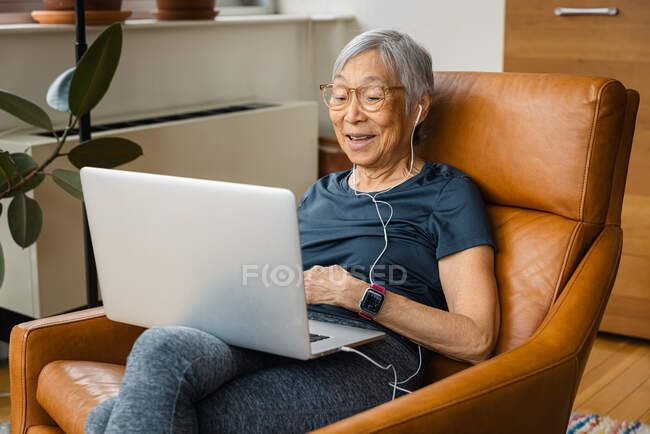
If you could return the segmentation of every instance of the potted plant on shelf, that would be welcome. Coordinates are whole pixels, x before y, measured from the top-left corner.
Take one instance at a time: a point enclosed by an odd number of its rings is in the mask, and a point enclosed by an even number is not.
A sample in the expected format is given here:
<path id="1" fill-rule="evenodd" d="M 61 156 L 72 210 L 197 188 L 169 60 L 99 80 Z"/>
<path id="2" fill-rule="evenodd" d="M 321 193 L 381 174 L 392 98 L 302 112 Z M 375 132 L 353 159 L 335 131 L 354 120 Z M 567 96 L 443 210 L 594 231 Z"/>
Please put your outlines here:
<path id="1" fill-rule="evenodd" d="M 49 177 L 64 190 L 79 200 L 83 200 L 79 171 L 61 169 L 45 170 L 57 158 L 66 157 L 72 165 L 79 169 L 85 166 L 113 168 L 142 156 L 142 147 L 128 139 L 116 137 L 102 137 L 83 142 L 66 152 L 61 152 L 67 138 L 79 120 L 99 103 L 107 91 L 118 65 L 122 46 L 122 24 L 116 23 L 104 30 L 91 45 L 76 66 L 60 74 L 49 87 L 46 98 L 48 105 L 57 110 L 69 113 L 67 125 L 59 137 L 51 120 L 44 110 L 32 102 L 0 88 L 0 108 L 27 123 L 52 133 L 57 143 L 55 150 L 45 161 L 39 164 L 27 153 L 10 153 L 0 149 L 0 199 L 12 198 L 6 211 L 10 232 L 14 241 L 24 249 L 36 241 L 42 228 L 43 214 L 37 201 L 26 195 Z M 4 279 L 4 256 L 0 244 L 0 287 Z M 0 203 L 0 213 L 4 212 Z"/>
<path id="2" fill-rule="evenodd" d="M 215 0 L 156 0 L 158 10 L 153 12 L 153 16 L 159 20 L 212 20 L 219 12 L 214 10 L 215 6 Z"/>
<path id="3" fill-rule="evenodd" d="M 122 0 L 84 0 L 86 24 L 90 25 L 109 24 L 116 22 L 122 22 L 132 14 L 132 11 L 121 11 Z M 45 24 L 75 24 L 75 9 L 74 0 L 43 0 L 46 10 L 39 10 L 31 12 L 32 17 L 40 23 Z"/>

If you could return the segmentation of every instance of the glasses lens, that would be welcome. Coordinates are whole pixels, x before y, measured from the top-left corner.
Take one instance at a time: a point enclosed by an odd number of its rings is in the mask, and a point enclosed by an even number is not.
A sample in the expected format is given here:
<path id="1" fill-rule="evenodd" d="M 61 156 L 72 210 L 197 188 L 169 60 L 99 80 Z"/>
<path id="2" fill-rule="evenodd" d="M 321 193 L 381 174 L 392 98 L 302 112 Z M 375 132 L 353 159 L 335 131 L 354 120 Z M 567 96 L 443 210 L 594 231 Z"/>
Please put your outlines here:
<path id="1" fill-rule="evenodd" d="M 363 109 L 370 111 L 377 111 L 381 109 L 385 97 L 385 93 L 383 87 L 373 86 L 356 89 L 359 102 Z M 326 105 L 332 109 L 342 109 L 348 105 L 351 94 L 350 90 L 343 86 L 336 85 L 329 87 L 324 87 L 322 91 L 323 100 Z"/>
<path id="2" fill-rule="evenodd" d="M 323 93 L 323 99 L 325 103 L 328 107 L 335 108 L 340 108 L 346 105 L 348 101 L 348 92 L 346 88 L 341 86 L 325 87 Z"/>
<path id="3" fill-rule="evenodd" d="M 385 98 L 385 94 L 382 87 L 373 86 L 363 88 L 361 92 L 360 99 L 363 105 L 367 110 L 374 111 L 379 110 Z"/>

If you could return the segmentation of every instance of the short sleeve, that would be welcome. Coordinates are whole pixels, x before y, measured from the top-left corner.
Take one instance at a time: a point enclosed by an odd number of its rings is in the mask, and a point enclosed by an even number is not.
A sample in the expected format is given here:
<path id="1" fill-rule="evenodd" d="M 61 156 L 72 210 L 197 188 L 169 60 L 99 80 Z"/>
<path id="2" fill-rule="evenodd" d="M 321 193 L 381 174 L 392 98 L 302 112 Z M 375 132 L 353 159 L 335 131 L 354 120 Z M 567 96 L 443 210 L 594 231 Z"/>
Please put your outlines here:
<path id="1" fill-rule="evenodd" d="M 301 209 L 304 203 L 310 195 L 312 190 L 313 190 L 313 185 L 309 187 L 302 196 L 297 207 L 299 209 Z"/>
<path id="2" fill-rule="evenodd" d="M 497 249 L 493 239 L 492 228 L 485 209 L 485 204 L 480 192 L 473 181 L 468 176 L 458 176 L 451 179 L 443 188 L 439 195 L 431 218 L 434 234 L 437 238 L 436 259 L 479 245 L 491 245 L 496 253 Z"/>

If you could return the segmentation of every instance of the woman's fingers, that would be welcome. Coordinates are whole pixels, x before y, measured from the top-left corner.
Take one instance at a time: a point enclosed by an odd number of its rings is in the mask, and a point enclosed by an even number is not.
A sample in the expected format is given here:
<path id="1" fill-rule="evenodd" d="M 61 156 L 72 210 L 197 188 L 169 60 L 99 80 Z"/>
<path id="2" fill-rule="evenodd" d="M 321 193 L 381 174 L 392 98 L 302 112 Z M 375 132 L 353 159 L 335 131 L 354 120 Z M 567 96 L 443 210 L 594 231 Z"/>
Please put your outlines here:
<path id="1" fill-rule="evenodd" d="M 331 304 L 335 305 L 345 291 L 350 285 L 354 278 L 350 273 L 341 266 L 337 264 L 330 266 L 324 266 L 316 265 L 304 272 L 304 285 L 307 303 L 310 304 Z"/>

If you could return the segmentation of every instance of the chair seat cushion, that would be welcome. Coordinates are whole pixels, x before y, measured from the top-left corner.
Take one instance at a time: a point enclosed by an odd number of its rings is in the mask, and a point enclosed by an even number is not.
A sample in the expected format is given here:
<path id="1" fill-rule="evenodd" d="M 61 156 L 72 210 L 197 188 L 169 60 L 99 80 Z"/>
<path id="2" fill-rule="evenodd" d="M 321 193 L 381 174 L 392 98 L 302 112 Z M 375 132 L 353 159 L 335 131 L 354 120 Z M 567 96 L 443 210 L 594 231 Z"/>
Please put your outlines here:
<path id="1" fill-rule="evenodd" d="M 37 401 L 60 427 L 67 433 L 83 433 L 87 415 L 95 407 L 105 400 L 118 394 L 121 381 L 124 374 L 125 366 L 116 364 L 82 361 L 59 360 L 47 364 L 40 373 L 37 388 Z"/>

